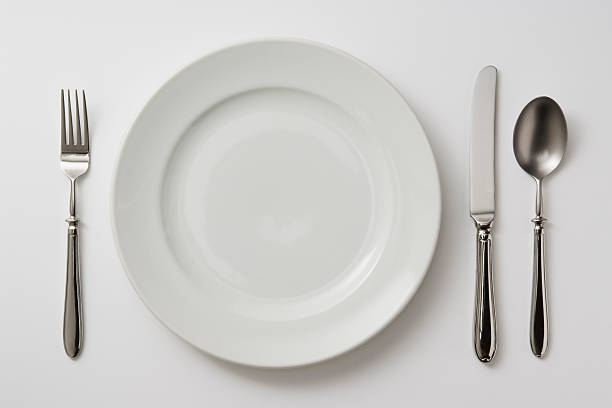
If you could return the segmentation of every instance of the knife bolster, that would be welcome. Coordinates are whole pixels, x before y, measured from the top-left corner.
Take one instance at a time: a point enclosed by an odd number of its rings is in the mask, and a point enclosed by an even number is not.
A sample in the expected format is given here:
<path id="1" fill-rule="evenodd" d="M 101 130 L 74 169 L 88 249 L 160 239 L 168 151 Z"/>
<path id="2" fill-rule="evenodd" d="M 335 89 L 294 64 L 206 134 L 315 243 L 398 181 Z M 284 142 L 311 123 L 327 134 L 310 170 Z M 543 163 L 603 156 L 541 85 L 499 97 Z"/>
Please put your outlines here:
<path id="1" fill-rule="evenodd" d="M 494 221 L 494 214 L 490 213 L 485 213 L 481 214 L 473 214 L 471 215 L 475 223 L 476 227 L 479 231 L 484 229 L 489 231 L 490 233 L 490 229 L 493 227 Z"/>

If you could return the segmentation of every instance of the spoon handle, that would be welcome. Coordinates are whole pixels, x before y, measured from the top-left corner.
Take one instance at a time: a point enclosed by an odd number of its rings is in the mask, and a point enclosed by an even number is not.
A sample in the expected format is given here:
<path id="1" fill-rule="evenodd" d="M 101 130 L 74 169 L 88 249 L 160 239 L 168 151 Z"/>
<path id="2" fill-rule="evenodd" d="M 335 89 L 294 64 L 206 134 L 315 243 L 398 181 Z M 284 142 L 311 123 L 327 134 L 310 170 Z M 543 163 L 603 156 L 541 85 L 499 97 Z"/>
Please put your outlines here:
<path id="1" fill-rule="evenodd" d="M 474 329 L 473 337 L 476 354 L 479 360 L 485 363 L 491 361 L 495 355 L 496 347 L 496 327 L 492 267 L 492 254 L 491 225 L 487 224 L 481 225 L 477 224 L 478 230 L 477 247 L 476 290 Z"/>
<path id="2" fill-rule="evenodd" d="M 535 356 L 542 357 L 547 349 L 548 341 L 548 315 L 546 289 L 546 274 L 544 244 L 544 231 L 543 224 L 547 220 L 539 216 L 532 220 L 534 223 L 534 250 L 533 273 L 530 337 L 531 349 Z"/>

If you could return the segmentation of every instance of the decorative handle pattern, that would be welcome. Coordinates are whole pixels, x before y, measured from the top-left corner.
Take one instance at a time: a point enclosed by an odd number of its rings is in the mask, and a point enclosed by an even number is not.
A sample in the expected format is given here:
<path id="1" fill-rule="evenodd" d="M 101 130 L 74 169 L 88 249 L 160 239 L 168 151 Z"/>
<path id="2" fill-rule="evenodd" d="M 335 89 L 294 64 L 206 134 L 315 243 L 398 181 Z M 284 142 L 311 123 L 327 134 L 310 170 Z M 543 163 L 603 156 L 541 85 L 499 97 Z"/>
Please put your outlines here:
<path id="1" fill-rule="evenodd" d="M 497 342 L 496 335 L 496 325 L 494 295 L 491 252 L 492 248 L 491 231 L 491 224 L 477 224 L 478 229 L 477 244 L 476 292 L 474 330 L 473 336 L 475 351 L 478 358 L 481 362 L 488 362 L 492 360 L 495 354 Z"/>
<path id="2" fill-rule="evenodd" d="M 543 224 L 547 220 L 539 216 L 532 220 L 534 223 L 534 245 L 533 278 L 531 313 L 530 340 L 532 352 L 538 357 L 542 357 L 547 349 L 548 341 L 548 315 L 546 289 L 546 275 L 544 245 L 544 231 Z"/>
<path id="3" fill-rule="evenodd" d="M 67 267 L 65 297 L 63 334 L 64 348 L 67 355 L 72 358 L 76 358 L 80 351 L 82 346 L 82 322 L 80 284 L 80 270 L 79 259 L 78 220 L 73 216 L 67 219 L 68 225 L 67 256 Z"/>

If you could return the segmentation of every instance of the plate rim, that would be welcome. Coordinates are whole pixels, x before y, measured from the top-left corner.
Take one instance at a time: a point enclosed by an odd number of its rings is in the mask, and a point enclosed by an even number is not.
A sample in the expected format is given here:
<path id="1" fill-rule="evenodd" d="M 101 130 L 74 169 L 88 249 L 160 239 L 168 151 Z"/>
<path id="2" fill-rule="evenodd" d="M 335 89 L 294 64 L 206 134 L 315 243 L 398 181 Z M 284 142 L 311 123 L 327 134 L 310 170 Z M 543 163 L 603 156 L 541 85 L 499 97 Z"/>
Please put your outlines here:
<path id="1" fill-rule="evenodd" d="M 304 38 L 295 37 L 269 36 L 240 41 L 231 42 L 221 46 L 215 47 L 208 52 L 186 64 L 162 83 L 155 90 L 144 102 L 127 130 L 123 135 L 119 148 L 114 160 L 110 186 L 109 204 L 111 227 L 114 245 L 125 275 L 141 301 L 155 318 L 165 327 L 176 336 L 199 351 L 209 356 L 241 366 L 268 369 L 293 368 L 313 365 L 339 357 L 365 344 L 391 324 L 407 306 L 421 286 L 431 267 L 432 262 L 438 247 L 442 215 L 442 193 L 438 163 L 429 139 L 419 119 L 405 97 L 393 83 L 372 66 L 340 48 L 321 42 Z M 129 270 L 120 245 L 116 221 L 115 196 L 117 182 L 119 178 L 119 165 L 122 160 L 129 135 L 153 99 L 170 83 L 199 62 L 219 53 L 232 49 L 255 44 L 279 42 L 284 43 L 293 43 L 321 48 L 348 59 L 366 69 L 389 87 L 402 101 L 405 106 L 412 114 L 418 126 L 425 137 L 425 143 L 432 159 L 436 193 L 438 199 L 435 203 L 435 220 L 431 220 L 431 229 L 434 233 L 431 250 L 426 258 L 425 266 L 415 279 L 415 284 L 411 290 L 405 292 L 403 299 L 394 310 L 390 310 L 384 318 L 379 319 L 375 329 L 368 335 L 339 351 L 320 353 L 321 357 L 306 359 L 294 359 L 293 363 L 277 364 L 256 364 L 236 358 L 231 358 L 225 355 L 204 349 L 185 337 L 163 320 L 150 304 L 139 288 Z"/>

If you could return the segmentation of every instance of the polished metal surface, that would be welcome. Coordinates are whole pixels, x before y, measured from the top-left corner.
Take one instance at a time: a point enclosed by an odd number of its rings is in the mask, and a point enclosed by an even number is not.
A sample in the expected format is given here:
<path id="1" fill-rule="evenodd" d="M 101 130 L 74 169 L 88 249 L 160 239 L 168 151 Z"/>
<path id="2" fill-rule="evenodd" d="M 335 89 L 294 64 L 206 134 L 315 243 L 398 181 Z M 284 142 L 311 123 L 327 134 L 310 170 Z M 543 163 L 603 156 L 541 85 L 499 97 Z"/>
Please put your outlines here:
<path id="1" fill-rule="evenodd" d="M 477 78 L 473 95 L 470 158 L 470 214 L 476 224 L 477 232 L 477 255 L 475 311 L 473 339 L 476 355 L 481 362 L 490 362 L 495 355 L 497 342 L 492 263 L 492 248 L 491 231 L 495 215 L 494 181 L 495 177 L 494 167 L 495 135 L 495 106 L 497 69 L 492 66 L 487 66 L 481 70 Z"/>
<path id="2" fill-rule="evenodd" d="M 492 66 L 487 66 L 481 70 L 477 78 L 474 90 L 471 113 L 471 126 L 470 169 L 470 212 L 476 222 L 491 223 L 495 215 L 494 184 L 494 147 L 496 80 L 497 69 Z"/>
<path id="3" fill-rule="evenodd" d="M 513 148 L 516 159 L 521 168 L 536 180 L 536 216 L 532 221 L 534 225 L 534 246 L 533 279 L 530 331 L 531 349 L 538 358 L 545 354 L 548 343 L 548 314 L 546 290 L 546 275 L 544 241 L 544 224 L 546 220 L 542 215 L 543 202 L 542 195 L 542 180 L 558 167 L 565 153 L 567 142 L 567 125 L 563 112 L 557 103 L 549 97 L 538 97 L 527 104 L 518 117 L 514 130 L 513 141 Z"/>
<path id="4" fill-rule="evenodd" d="M 76 180 L 87 171 L 89 166 L 89 133 L 85 91 L 82 92 L 82 122 L 77 91 L 74 92 L 74 104 L 75 118 L 73 124 L 72 105 L 69 91 L 66 92 L 67 102 L 65 104 L 65 91 L 61 90 L 61 146 L 60 163 L 62 169 L 70 181 L 70 199 L 68 223 L 67 258 L 67 268 L 64 313 L 63 337 L 65 352 L 69 357 L 74 358 L 78 355 L 82 347 L 83 337 L 82 308 L 80 282 L 79 242 L 78 221 L 76 214 Z M 68 119 L 68 126 L 66 126 L 66 115 Z"/>

